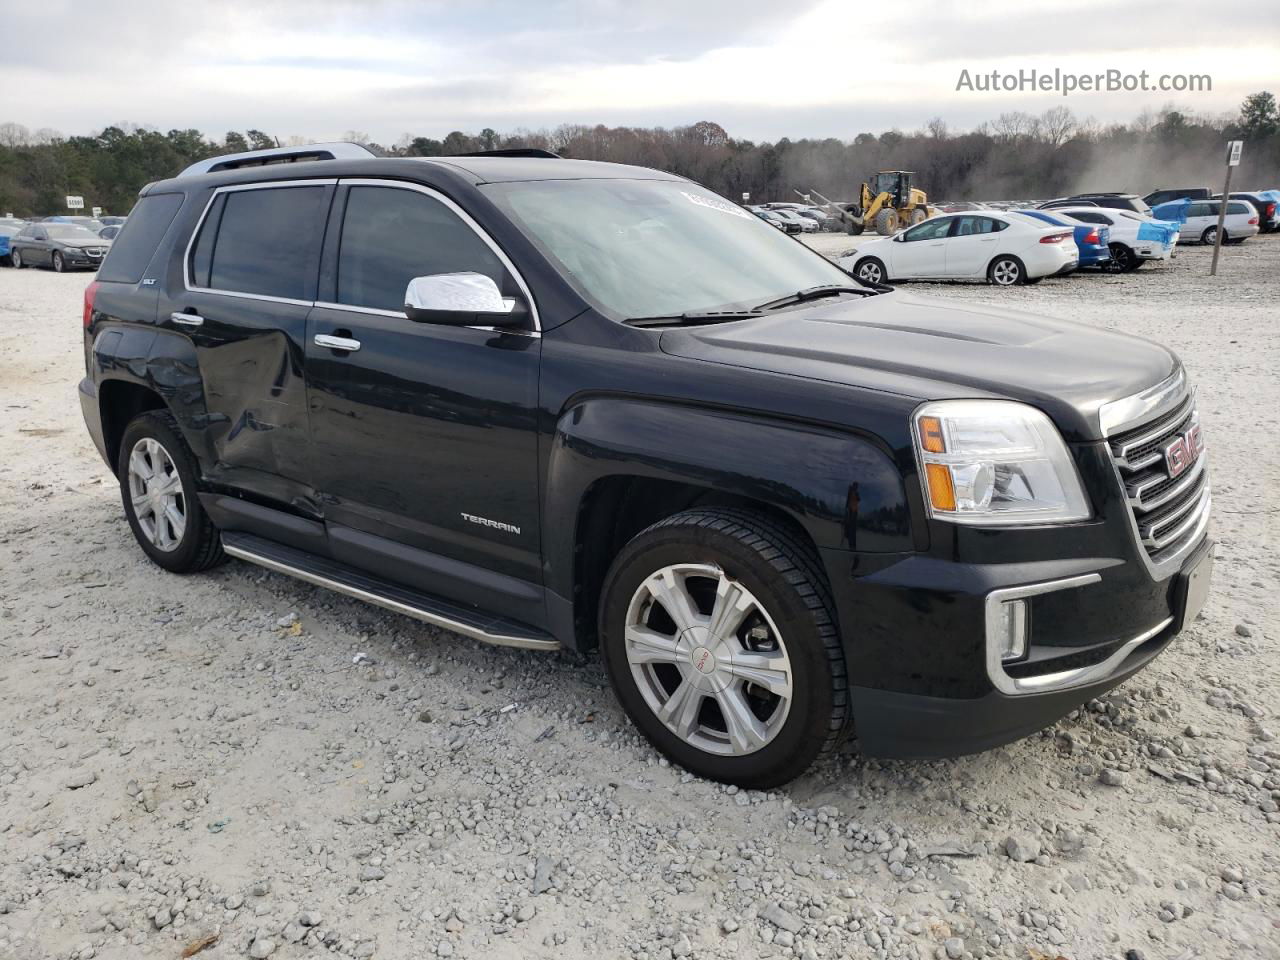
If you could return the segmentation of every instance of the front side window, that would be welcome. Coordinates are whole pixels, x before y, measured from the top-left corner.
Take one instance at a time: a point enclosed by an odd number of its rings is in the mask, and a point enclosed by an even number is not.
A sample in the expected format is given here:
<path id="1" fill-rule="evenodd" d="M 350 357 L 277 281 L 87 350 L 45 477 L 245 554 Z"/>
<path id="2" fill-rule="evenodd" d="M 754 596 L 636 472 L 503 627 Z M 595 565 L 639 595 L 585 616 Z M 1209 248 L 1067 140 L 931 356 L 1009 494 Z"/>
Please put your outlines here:
<path id="1" fill-rule="evenodd" d="M 403 312 L 407 285 L 414 277 L 445 273 L 474 272 L 490 277 L 502 290 L 506 271 L 495 253 L 476 232 L 441 201 L 417 191 L 393 187 L 353 186 L 349 192 L 341 235 L 337 275 L 337 303 Z"/>
<path id="2" fill-rule="evenodd" d="M 945 217 L 926 221 L 906 231 L 903 236 L 903 242 L 911 242 L 940 239 L 946 236 L 954 219 Z M 961 218 L 962 223 L 966 220 L 973 218 Z"/>
<path id="3" fill-rule="evenodd" d="M 313 299 L 324 220 L 327 210 L 327 188 L 309 185 L 231 191 L 219 196 L 205 219 L 193 253 L 192 274 L 196 285 L 222 291 L 299 300 Z"/>
<path id="4" fill-rule="evenodd" d="M 818 285 L 853 285 L 850 275 L 740 206 L 690 182 L 678 180 L 568 179 L 486 184 L 481 188 L 587 300 L 616 319 L 677 315 L 691 312 L 752 306 Z"/>

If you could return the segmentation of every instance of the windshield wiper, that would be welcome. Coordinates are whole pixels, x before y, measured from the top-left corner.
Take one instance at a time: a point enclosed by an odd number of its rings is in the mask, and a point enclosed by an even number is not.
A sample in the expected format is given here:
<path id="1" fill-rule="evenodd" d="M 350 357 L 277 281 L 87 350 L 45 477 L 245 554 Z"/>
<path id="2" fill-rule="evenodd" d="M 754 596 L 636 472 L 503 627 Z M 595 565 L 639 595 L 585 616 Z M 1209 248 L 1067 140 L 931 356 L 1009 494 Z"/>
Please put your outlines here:
<path id="1" fill-rule="evenodd" d="M 627 318 L 625 324 L 640 327 L 651 327 L 681 325 L 693 325 L 708 324 L 762 316 L 760 309 L 744 309 L 739 310 L 705 311 L 693 311 L 677 314 Z"/>
<path id="2" fill-rule="evenodd" d="M 861 295 L 876 295 L 879 291 L 862 286 L 833 284 L 807 288 L 786 296 L 757 305 L 754 309 L 758 311 L 772 310 L 813 300 L 835 296 L 847 293 Z"/>

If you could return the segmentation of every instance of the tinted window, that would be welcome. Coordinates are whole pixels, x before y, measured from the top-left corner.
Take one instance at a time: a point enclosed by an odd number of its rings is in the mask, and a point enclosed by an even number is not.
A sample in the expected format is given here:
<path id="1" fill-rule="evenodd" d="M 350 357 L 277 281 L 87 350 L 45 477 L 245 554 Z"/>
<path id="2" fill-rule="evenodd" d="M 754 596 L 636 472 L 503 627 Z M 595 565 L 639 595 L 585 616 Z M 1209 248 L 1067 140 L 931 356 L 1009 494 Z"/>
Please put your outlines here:
<path id="1" fill-rule="evenodd" d="M 1194 202 L 1189 205 L 1186 216 L 1189 218 L 1194 217 L 1200 217 L 1209 215 L 1209 205 L 1206 203 L 1201 203 Z"/>
<path id="2" fill-rule="evenodd" d="M 337 276 L 337 301 L 343 304 L 403 311 L 407 283 L 416 276 L 469 271 L 484 274 L 503 287 L 504 267 L 489 246 L 451 210 L 436 199 L 416 191 L 386 187 L 355 186 L 350 189 L 342 229 Z"/>
<path id="3" fill-rule="evenodd" d="M 232 191 L 227 193 L 212 252 L 208 286 L 213 289 L 301 300 L 312 300 L 325 213 L 326 188 L 322 186 L 300 186 Z M 200 237 L 212 226 L 206 222 Z"/>
<path id="4" fill-rule="evenodd" d="M 961 217 L 956 232 L 956 236 L 965 236 L 998 232 L 1006 228 L 1007 223 L 989 217 L 971 216 Z"/>
<path id="5" fill-rule="evenodd" d="M 1082 221 L 1098 224 L 1105 224 L 1109 225 L 1111 222 L 1105 215 L 1088 211 L 1073 211 L 1071 215 L 1075 218 Z"/>
<path id="6" fill-rule="evenodd" d="M 910 242 L 942 238 L 946 236 L 954 218 L 943 217 L 933 220 L 929 220 L 906 231 L 903 237 L 903 242 Z"/>
<path id="7" fill-rule="evenodd" d="M 1251 210 L 1245 203 L 1233 202 L 1228 204 L 1227 212 L 1230 214 L 1248 214 L 1253 212 Z"/>
<path id="8" fill-rule="evenodd" d="M 197 287 L 206 288 L 210 287 L 210 269 L 219 226 L 227 195 L 221 194 L 216 196 L 204 218 L 199 235 L 193 248 L 190 267 L 192 284 Z"/>
<path id="9" fill-rule="evenodd" d="M 176 215 L 184 199 L 183 194 L 159 194 L 143 198 L 136 206 L 125 227 L 111 229 L 119 231 L 115 234 L 108 234 L 106 238 L 114 237 L 114 242 L 99 272 L 99 280 L 130 283 L 138 283 L 152 258 L 161 239 Z"/>

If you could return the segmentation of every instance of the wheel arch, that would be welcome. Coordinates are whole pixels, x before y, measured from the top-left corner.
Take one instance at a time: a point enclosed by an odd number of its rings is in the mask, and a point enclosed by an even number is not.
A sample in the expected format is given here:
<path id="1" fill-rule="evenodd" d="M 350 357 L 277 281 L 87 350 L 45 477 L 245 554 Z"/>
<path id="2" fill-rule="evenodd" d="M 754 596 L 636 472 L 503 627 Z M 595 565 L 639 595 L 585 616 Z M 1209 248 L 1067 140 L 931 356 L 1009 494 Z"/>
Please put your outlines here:
<path id="1" fill-rule="evenodd" d="M 590 649 L 596 641 L 595 610 L 608 566 L 626 541 L 652 523 L 692 506 L 732 506 L 760 512 L 793 530 L 817 552 L 827 549 L 890 552 L 913 549 L 905 485 L 889 454 L 868 438 L 837 430 L 667 402 L 612 397 L 590 399 L 569 409 L 560 419 L 550 454 L 544 498 L 543 549 L 549 611 L 557 636 L 581 649 Z"/>
<path id="2" fill-rule="evenodd" d="M 98 384 L 98 397 L 106 459 L 113 473 L 117 472 L 121 441 L 128 425 L 137 415 L 150 410 L 167 410 L 168 406 L 158 392 L 149 386 L 135 381 L 109 377 Z"/>

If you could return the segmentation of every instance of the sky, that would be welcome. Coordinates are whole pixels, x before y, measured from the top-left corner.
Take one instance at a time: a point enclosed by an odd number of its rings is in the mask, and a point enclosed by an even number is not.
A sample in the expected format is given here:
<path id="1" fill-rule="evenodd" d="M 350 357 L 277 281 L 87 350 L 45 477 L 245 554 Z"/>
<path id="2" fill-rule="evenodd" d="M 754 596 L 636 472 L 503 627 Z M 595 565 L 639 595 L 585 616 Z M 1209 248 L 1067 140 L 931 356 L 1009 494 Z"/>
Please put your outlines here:
<path id="1" fill-rule="evenodd" d="M 79 135 L 124 122 L 166 129 L 195 127 L 218 139 L 228 130 L 261 129 L 282 139 L 333 140 L 355 130 L 388 145 L 410 134 L 440 138 L 452 130 L 548 128 L 568 123 L 673 127 L 710 119 L 736 137 L 754 140 L 829 136 L 847 139 L 862 131 L 915 130 L 939 116 L 953 129 L 969 129 L 1010 110 L 1038 113 L 1060 105 L 1102 122 L 1124 121 L 1171 103 L 1194 113 L 1234 113 L 1245 95 L 1267 88 L 1280 95 L 1280 5 L 1272 0 L 1165 0 L 1158 4 L 1117 4 L 1114 0 L 945 2 L 941 0 L 586 0 L 463 2 L 380 0 L 99 0 L 43 0 L 6 5 L 0 62 L 0 120 Z M 1163 74 L 1208 74 L 1211 92 L 984 92 L 956 89 L 961 76 L 1034 69 L 1087 74 L 1148 71 L 1153 84 Z"/>

